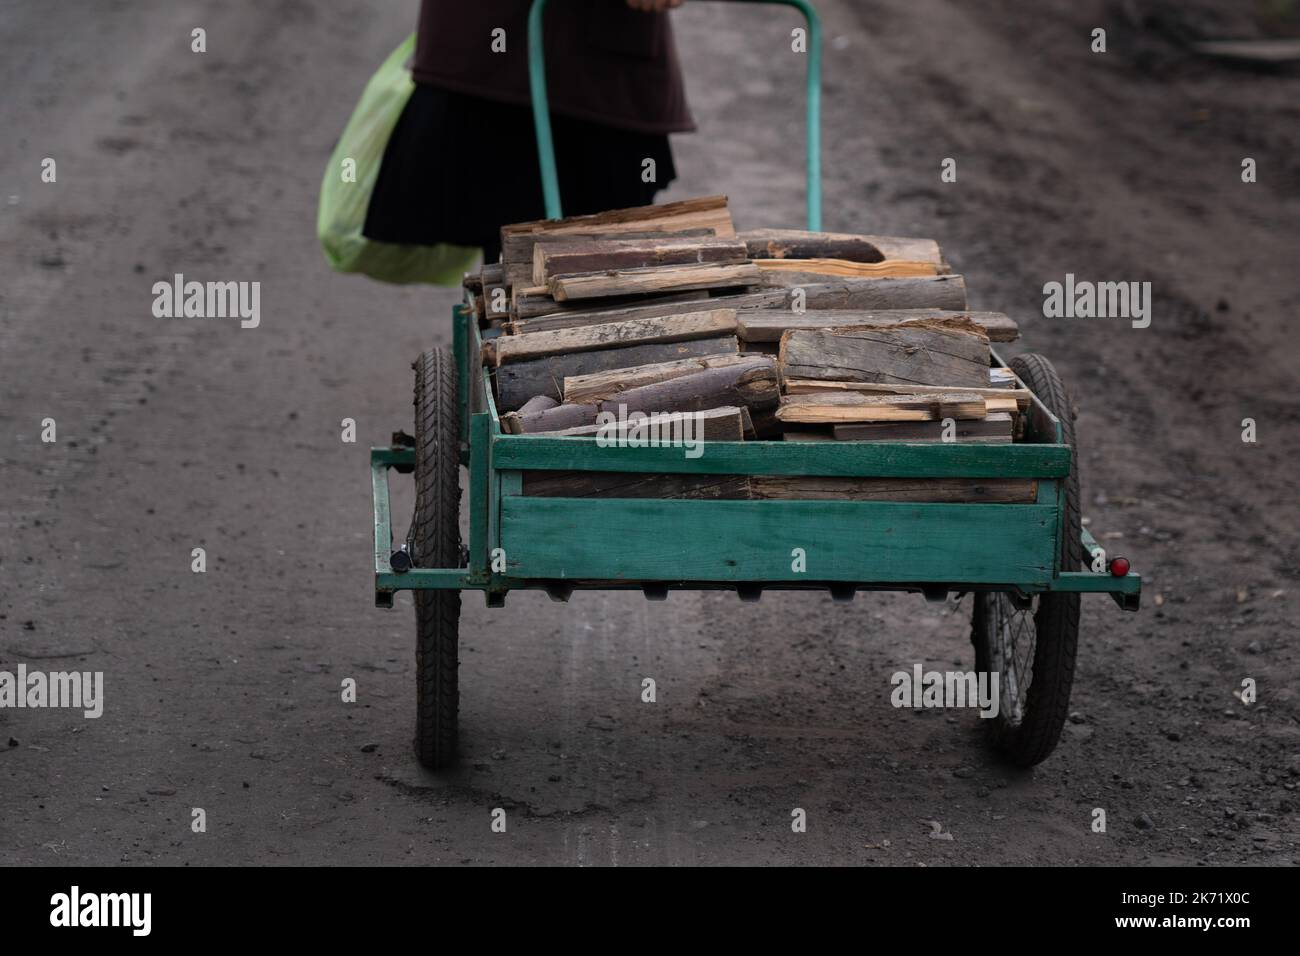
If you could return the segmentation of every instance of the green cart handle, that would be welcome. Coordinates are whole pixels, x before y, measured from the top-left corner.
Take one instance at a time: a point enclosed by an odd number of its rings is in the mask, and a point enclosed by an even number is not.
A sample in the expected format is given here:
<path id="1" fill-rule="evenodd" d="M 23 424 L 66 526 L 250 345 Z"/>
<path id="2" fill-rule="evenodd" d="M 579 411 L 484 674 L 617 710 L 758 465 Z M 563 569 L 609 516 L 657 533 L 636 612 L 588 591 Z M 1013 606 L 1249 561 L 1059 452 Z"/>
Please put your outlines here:
<path id="1" fill-rule="evenodd" d="M 551 220 L 563 217 L 550 120 L 542 37 L 542 16 L 548 0 L 533 0 L 528 19 L 528 50 L 530 89 L 546 214 Z M 821 147 L 820 134 L 821 54 L 822 40 L 820 19 L 809 0 L 743 0 L 747 2 L 778 4 L 795 7 L 803 13 L 808 26 L 808 65 L 806 81 L 807 117 L 806 161 L 807 167 L 807 222 L 809 231 L 821 231 Z"/>

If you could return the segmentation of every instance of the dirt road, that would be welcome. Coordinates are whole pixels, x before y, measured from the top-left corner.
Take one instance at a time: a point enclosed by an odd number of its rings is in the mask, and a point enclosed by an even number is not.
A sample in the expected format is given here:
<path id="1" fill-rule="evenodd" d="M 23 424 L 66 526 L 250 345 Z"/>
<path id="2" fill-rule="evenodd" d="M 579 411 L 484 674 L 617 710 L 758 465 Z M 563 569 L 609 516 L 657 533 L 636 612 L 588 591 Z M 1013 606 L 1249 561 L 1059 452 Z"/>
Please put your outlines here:
<path id="1" fill-rule="evenodd" d="M 453 291 L 393 288 L 327 273 L 312 232 L 321 167 L 366 76 L 414 25 L 415 4 L 146 1 L 12 5 L 0 23 L 0 667 L 104 672 L 103 717 L 57 710 L 0 710 L 0 863 L 859 863 L 894 864 L 1297 863 L 1297 519 L 1293 476 L 1300 412 L 1295 394 L 1300 86 L 1296 73 L 1251 73 L 1177 54 L 1168 18 L 1140 26 L 1090 1 L 826 0 L 826 228 L 936 237 L 971 288 L 973 307 L 1010 311 L 1022 323 L 1022 346 L 1051 356 L 1076 394 L 1088 526 L 1147 575 L 1145 610 L 1126 616 L 1102 598 L 1086 599 L 1072 717 L 1056 755 L 1029 774 L 1006 769 L 984 748 L 978 717 L 891 708 L 889 675 L 914 665 L 972 667 L 967 602 L 933 606 L 914 596 L 861 597 L 849 606 L 813 594 L 769 595 L 757 606 L 723 594 L 676 593 L 664 604 L 620 594 L 580 593 L 567 605 L 520 592 L 498 611 L 467 594 L 462 629 L 462 767 L 440 778 L 418 770 L 411 753 L 413 627 L 408 599 L 386 613 L 371 607 L 368 448 L 410 421 L 409 360 L 432 341 L 446 341 Z M 789 51 L 793 14 L 704 4 L 676 15 L 700 135 L 675 142 L 682 178 L 669 197 L 727 191 L 742 227 L 801 224 L 801 57 Z M 1070 274 L 1097 280 L 1152 282 L 1153 323 L 1042 318 L 1042 285 Z M 154 318 L 152 285 L 177 273 L 201 280 L 261 281 L 261 324 Z M 1093 26 L 1108 28 L 1109 53 L 1088 50 Z M 1258 682 L 1258 703 L 1235 699 L 1245 677 Z M 641 678 L 656 679 L 658 703 L 640 703 Z M 1241 182 L 1242 158 L 1257 160 L 1258 183 Z M 193 28 L 206 29 L 207 53 L 190 52 Z M 791 832 L 792 809 L 807 810 L 807 833 Z M 356 419 L 357 442 L 340 441 L 342 419 Z M 943 159 L 956 159 L 957 182 L 940 182 Z M 205 548 L 207 572 L 192 573 L 192 548 Z M 357 703 L 339 700 L 347 677 L 357 680 Z M 1258 442 L 1241 441 L 1245 417 L 1256 419 Z M 507 832 L 491 832 L 493 809 L 506 810 Z M 1107 811 L 1107 833 L 1092 832 L 1095 807 Z M 57 181 L 41 182 L 45 157 L 57 161 Z M 57 442 L 41 441 L 45 418 L 56 420 Z"/>

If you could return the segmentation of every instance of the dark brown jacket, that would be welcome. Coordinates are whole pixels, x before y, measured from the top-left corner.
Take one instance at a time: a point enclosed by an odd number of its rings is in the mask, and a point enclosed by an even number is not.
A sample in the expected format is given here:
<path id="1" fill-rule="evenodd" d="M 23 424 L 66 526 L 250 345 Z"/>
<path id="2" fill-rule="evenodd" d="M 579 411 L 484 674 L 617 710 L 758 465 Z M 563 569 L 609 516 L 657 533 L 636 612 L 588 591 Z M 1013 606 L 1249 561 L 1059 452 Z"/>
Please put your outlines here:
<path id="1" fill-rule="evenodd" d="M 549 0 L 544 17 L 544 47 L 549 96 L 552 112 L 647 134 L 693 130 L 668 15 L 640 12 L 627 7 L 625 0 Z M 519 105 L 530 103 L 527 61 L 527 16 L 531 0 L 422 0 L 412 74 L 416 82 L 466 94 Z M 493 30 L 505 29 L 505 52 L 493 52 Z"/>

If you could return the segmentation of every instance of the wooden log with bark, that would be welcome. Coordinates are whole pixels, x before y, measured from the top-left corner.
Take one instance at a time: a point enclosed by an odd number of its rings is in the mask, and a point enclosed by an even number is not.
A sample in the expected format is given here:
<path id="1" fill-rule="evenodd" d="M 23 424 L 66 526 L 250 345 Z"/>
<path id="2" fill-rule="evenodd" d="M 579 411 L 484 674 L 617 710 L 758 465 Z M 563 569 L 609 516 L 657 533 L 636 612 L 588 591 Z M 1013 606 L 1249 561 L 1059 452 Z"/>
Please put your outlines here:
<path id="1" fill-rule="evenodd" d="M 494 376 L 497 392 L 498 409 L 503 412 L 517 409 L 534 396 L 544 395 L 557 400 L 562 399 L 563 379 L 602 371 L 697 357 L 739 353 L 738 342 L 732 334 L 715 338 L 669 343 L 647 344 L 553 356 L 527 361 L 514 362 L 498 367 Z"/>
<path id="2" fill-rule="evenodd" d="M 528 434 L 561 431 L 595 423 L 599 410 L 596 404 L 558 404 L 552 407 L 530 412 L 519 411 L 506 413 L 501 416 L 501 427 L 507 434 Z"/>
<path id="3" fill-rule="evenodd" d="M 678 412 L 701 412 L 722 407 L 745 407 L 757 413 L 775 407 L 781 401 L 776 365 L 770 360 L 756 360 L 748 363 L 700 370 L 687 375 L 626 390 L 614 397 L 599 402 L 564 404 L 527 415 L 512 412 L 502 416 L 503 428 L 513 434 L 533 434 L 557 431 L 595 424 L 600 413 L 607 413 L 622 421 L 632 414 L 651 415 Z"/>
<path id="4" fill-rule="evenodd" d="M 543 411 L 555 407 L 560 403 L 548 396 L 544 395 L 538 395 L 530 399 L 522 405 L 518 411 L 525 415 Z"/>
<path id="5" fill-rule="evenodd" d="M 700 370 L 687 375 L 628 389 L 600 403 L 601 409 L 615 411 L 624 408 L 629 412 L 699 411 L 722 406 L 744 406 L 755 412 L 776 407 L 780 400 L 779 378 L 776 365 L 771 359 L 756 356 L 753 361 Z"/>

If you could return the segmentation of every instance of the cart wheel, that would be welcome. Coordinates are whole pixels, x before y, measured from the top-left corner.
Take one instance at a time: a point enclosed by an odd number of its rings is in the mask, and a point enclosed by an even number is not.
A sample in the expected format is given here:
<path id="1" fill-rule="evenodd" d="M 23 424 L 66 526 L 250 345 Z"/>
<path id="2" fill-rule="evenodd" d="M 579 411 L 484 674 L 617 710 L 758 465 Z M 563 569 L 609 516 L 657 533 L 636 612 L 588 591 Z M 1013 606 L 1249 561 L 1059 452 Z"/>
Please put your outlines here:
<path id="1" fill-rule="evenodd" d="M 414 364 L 416 506 L 407 544 L 415 567 L 446 568 L 461 567 L 459 524 L 459 465 L 457 372 L 451 353 L 442 348 L 424 352 Z M 459 590 L 415 590 L 414 595 L 417 625 L 416 663 L 417 709 L 414 745 L 420 763 L 435 771 L 454 762 L 457 739 Z"/>
<path id="2" fill-rule="evenodd" d="M 1066 717 L 1074 672 L 1079 624 L 1080 595 L 1059 593 L 1038 595 L 1026 604 L 1005 593 L 976 592 L 972 625 L 977 671 L 1000 673 L 1000 705 L 997 717 L 988 719 L 995 746 L 1015 765 L 1028 767 L 1043 761 L 1056 746 Z M 1056 371 L 1047 359 L 1033 353 L 1012 358 L 1010 367 L 1061 422 L 1065 442 L 1071 447 L 1071 472 L 1065 483 L 1065 526 L 1062 530 L 1061 569 L 1080 569 L 1083 559 L 1080 524 L 1080 496 L 1072 403 Z"/>

